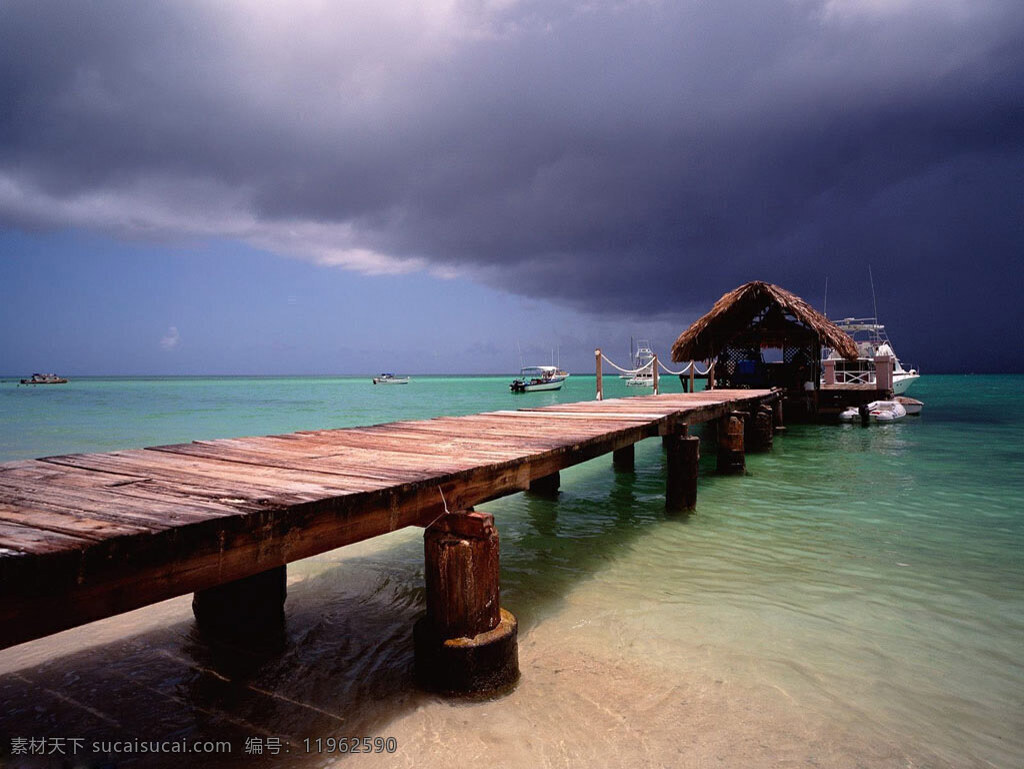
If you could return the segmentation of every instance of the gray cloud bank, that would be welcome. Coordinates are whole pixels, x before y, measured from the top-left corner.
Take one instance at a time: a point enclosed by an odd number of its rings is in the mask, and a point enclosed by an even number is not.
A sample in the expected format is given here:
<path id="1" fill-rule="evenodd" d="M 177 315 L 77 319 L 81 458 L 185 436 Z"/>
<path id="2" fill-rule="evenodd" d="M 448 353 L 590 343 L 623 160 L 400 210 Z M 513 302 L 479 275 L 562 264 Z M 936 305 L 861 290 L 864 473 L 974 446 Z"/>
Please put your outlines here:
<path id="1" fill-rule="evenodd" d="M 84 227 L 130 238 L 233 237 L 276 253 L 373 273 L 424 269 L 460 275 L 596 313 L 689 318 L 736 284 L 754 278 L 774 280 L 818 303 L 828 275 L 830 314 L 870 312 L 867 264 L 873 266 L 880 307 L 898 340 L 937 367 L 1020 370 L 1024 320 L 1019 271 L 1024 229 L 1024 3 L 956 0 L 780 0 L 776 2 L 578 2 L 495 0 L 436 2 L 105 2 L 51 3 L 34 0 L 0 5 L 0 222 L 21 228 Z"/>

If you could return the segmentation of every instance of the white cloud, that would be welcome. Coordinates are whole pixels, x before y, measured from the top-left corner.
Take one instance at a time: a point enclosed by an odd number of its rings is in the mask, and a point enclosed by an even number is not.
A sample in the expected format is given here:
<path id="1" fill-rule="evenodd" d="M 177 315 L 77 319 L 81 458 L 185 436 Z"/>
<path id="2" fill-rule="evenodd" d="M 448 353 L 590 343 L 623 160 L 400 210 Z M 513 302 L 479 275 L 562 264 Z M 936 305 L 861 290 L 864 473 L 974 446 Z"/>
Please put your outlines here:
<path id="1" fill-rule="evenodd" d="M 168 351 L 171 351 L 175 349 L 180 345 L 181 339 L 178 329 L 174 326 L 170 326 L 168 329 L 166 334 L 161 338 L 160 343 L 161 348 Z"/>

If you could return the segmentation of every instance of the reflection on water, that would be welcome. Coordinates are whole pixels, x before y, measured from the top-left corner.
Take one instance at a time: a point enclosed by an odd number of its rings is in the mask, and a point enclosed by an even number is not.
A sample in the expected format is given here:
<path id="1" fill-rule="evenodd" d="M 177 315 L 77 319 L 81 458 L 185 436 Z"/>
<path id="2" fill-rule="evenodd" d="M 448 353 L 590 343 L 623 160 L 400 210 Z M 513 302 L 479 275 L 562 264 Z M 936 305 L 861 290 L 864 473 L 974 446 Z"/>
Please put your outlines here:
<path id="1" fill-rule="evenodd" d="M 0 747 L 9 753 L 10 737 L 231 741 L 232 755 L 191 757 L 188 766 L 446 766 L 477 761 L 499 766 L 683 766 L 968 767 L 1024 765 L 1024 668 L 1019 659 L 1024 633 L 1024 457 L 995 421 L 968 430 L 926 417 L 883 427 L 794 427 L 776 441 L 773 453 L 749 456 L 746 477 L 715 477 L 713 450 L 704 451 L 698 508 L 693 515 L 668 519 L 663 512 L 664 455 L 657 439 L 637 446 L 635 473 L 613 472 L 609 456 L 563 472 L 561 492 L 553 499 L 524 493 L 482 506 L 495 514 L 502 541 L 502 603 L 519 616 L 522 681 L 510 695 L 494 700 L 443 700 L 413 687 L 411 630 L 423 604 L 421 531 L 408 530 L 291 565 L 284 650 L 213 646 L 195 632 L 187 596 L 0 653 Z M 304 738 L 395 736 L 396 754 L 343 757 L 305 749 Z M 243 754 L 246 739 L 281 739 L 291 752 L 259 757 Z M 124 755 L 109 766 L 182 766 L 178 756 Z M 5 766 L 64 766 L 59 759 L 4 756 Z M 997 466 L 989 461 L 995 448 L 1005 457 Z"/>

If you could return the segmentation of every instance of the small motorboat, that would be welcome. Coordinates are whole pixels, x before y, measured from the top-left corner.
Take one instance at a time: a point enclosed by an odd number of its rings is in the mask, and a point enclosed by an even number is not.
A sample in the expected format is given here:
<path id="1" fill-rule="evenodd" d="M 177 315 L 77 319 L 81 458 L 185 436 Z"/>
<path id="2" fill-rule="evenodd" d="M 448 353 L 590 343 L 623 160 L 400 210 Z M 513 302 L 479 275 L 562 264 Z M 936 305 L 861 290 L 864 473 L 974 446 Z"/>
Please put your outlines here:
<path id="1" fill-rule="evenodd" d="M 896 400 L 880 400 L 865 404 L 860 407 L 851 407 L 840 413 L 839 420 L 845 422 L 868 421 L 882 423 L 894 422 L 905 417 L 908 413 L 903 404 Z"/>
<path id="2" fill-rule="evenodd" d="M 566 371 L 562 370 L 555 366 L 530 366 L 521 369 L 520 377 L 514 380 L 509 385 L 511 392 L 518 393 L 541 391 L 559 390 L 569 375 Z"/>
<path id="3" fill-rule="evenodd" d="M 401 377 L 396 376 L 392 373 L 383 373 L 378 376 L 373 378 L 373 384 L 393 384 L 391 385 L 407 384 L 411 381 L 409 376 Z"/>
<path id="4" fill-rule="evenodd" d="M 902 404 L 906 411 L 907 415 L 912 416 L 917 416 L 921 414 L 924 404 L 919 400 L 905 396 L 896 396 L 895 400 L 901 404 Z"/>

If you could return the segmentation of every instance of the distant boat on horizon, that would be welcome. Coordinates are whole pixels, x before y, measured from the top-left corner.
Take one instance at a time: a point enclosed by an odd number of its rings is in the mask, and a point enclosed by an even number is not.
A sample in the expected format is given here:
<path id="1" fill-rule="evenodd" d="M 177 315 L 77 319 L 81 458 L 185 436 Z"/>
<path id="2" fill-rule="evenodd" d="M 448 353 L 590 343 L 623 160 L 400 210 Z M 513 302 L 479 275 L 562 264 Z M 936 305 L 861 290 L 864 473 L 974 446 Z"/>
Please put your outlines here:
<path id="1" fill-rule="evenodd" d="M 399 377 L 391 373 L 383 373 L 372 379 L 373 384 L 388 384 L 393 385 L 408 384 L 411 380 L 409 376 Z"/>
<path id="2" fill-rule="evenodd" d="M 30 378 L 20 379 L 20 384 L 26 385 L 49 384 L 64 384 L 68 382 L 68 379 L 51 373 L 47 374 L 34 373 Z"/>

